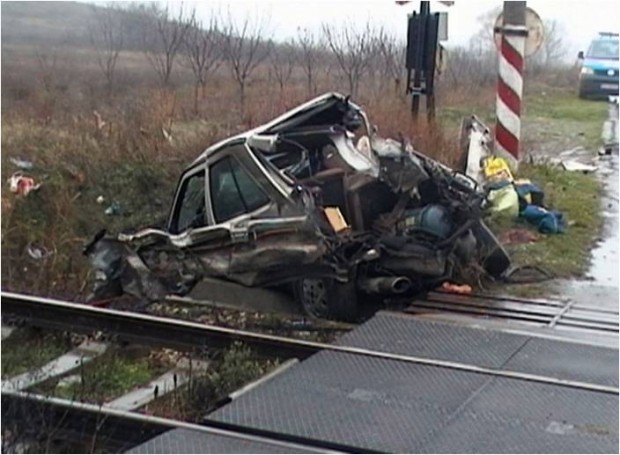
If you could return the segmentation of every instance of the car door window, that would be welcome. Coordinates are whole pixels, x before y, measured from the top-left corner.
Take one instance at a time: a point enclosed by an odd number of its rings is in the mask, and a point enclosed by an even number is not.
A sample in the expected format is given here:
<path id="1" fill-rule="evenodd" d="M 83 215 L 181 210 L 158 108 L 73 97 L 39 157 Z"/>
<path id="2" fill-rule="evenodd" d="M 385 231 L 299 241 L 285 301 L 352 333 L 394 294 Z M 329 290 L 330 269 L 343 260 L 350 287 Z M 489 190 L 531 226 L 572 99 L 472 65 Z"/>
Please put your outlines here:
<path id="1" fill-rule="evenodd" d="M 202 171 L 191 176 L 184 181 L 178 199 L 180 203 L 173 228 L 176 233 L 182 232 L 188 229 L 206 225 L 205 194 L 205 173 L 203 169 Z"/>
<path id="2" fill-rule="evenodd" d="M 238 161 L 230 157 L 226 157 L 211 166 L 209 172 L 210 191 L 213 207 L 215 221 L 220 223 L 245 213 L 249 213 L 263 206 L 269 202 L 269 198 L 257 183 L 241 165 Z"/>

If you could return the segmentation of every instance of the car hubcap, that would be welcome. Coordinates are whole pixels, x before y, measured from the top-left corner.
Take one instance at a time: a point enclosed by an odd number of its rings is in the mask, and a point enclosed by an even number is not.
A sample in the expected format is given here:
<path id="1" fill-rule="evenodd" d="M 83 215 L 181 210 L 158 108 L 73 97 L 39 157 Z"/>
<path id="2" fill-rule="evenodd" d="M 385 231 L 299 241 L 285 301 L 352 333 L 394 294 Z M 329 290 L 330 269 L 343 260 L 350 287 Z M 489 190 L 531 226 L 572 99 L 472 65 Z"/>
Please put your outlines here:
<path id="1" fill-rule="evenodd" d="M 302 304 L 307 314 L 319 318 L 324 318 L 328 316 L 327 289 L 325 282 L 320 279 L 304 279 L 301 284 Z"/>

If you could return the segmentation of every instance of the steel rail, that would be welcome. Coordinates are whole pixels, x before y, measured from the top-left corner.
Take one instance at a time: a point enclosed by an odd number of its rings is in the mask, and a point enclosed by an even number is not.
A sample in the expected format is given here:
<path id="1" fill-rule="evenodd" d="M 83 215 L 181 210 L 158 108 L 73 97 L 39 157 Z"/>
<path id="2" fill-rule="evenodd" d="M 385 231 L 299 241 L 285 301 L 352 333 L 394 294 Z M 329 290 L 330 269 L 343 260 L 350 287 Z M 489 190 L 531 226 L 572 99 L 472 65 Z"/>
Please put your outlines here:
<path id="1" fill-rule="evenodd" d="M 529 298 L 510 296 L 495 295 L 482 292 L 472 292 L 471 294 L 463 295 L 456 294 L 446 291 L 437 290 L 428 292 L 427 296 L 429 299 L 433 299 L 437 297 L 445 296 L 469 297 L 476 299 L 483 300 L 501 302 L 510 302 L 551 306 L 556 307 L 561 306 L 567 302 L 560 300 L 533 298 Z"/>
<path id="2" fill-rule="evenodd" d="M 49 299 L 2 292 L 0 293 L 3 312 L 26 318 L 37 325 L 65 330 L 88 332 L 95 330 L 107 330 L 126 339 L 188 349 L 199 347 L 225 347 L 236 341 L 240 341 L 259 351 L 273 355 L 288 355 L 302 359 L 321 351 L 337 352 L 444 368 L 513 379 L 556 385 L 618 395 L 620 391 L 618 387 L 507 370 L 502 370 L 457 362 L 392 353 L 348 346 L 343 346 L 256 333 L 187 321 L 99 308 Z"/>
<path id="3" fill-rule="evenodd" d="M 259 353 L 273 356 L 306 358 L 322 349 L 322 345 L 274 335 L 257 333 L 164 317 L 103 308 L 51 299 L 4 292 L 0 292 L 2 314 L 9 314 L 28 320 L 31 325 L 52 329 L 67 330 L 79 333 L 89 334 L 95 331 L 109 332 L 126 341 L 162 346 L 184 350 L 198 350 L 202 348 L 226 348 L 236 341 L 246 343 Z"/>
<path id="4" fill-rule="evenodd" d="M 127 450 L 169 430 L 182 429 L 198 432 L 204 434 L 221 436 L 255 443 L 281 446 L 289 453 L 299 452 L 368 453 L 368 449 L 309 438 L 274 432 L 266 432 L 243 426 L 236 426 L 232 429 L 205 421 L 205 423 L 192 423 L 86 403 L 16 391 L 2 391 L 2 419 L 8 421 L 26 421 L 29 425 L 33 424 L 32 418 L 53 419 L 55 430 L 60 429 L 72 439 L 82 440 L 85 434 L 91 437 L 96 431 L 108 445 L 117 448 Z M 375 451 L 369 453 L 381 453 Z"/>
<path id="5" fill-rule="evenodd" d="M 414 301 L 404 312 L 413 313 L 417 309 L 448 311 L 464 314 L 486 315 L 504 319 L 522 320 L 534 323 L 544 323 L 551 327 L 565 325 L 617 333 L 619 329 L 617 319 L 618 312 L 594 310 L 587 308 L 581 310 L 590 314 L 573 315 L 569 313 L 574 309 L 582 309 L 579 305 L 573 302 L 546 301 L 511 298 L 504 299 L 480 294 L 460 295 L 453 295 L 443 292 L 430 292 L 426 298 Z M 596 314 L 615 316 L 612 320 L 596 318 Z"/>

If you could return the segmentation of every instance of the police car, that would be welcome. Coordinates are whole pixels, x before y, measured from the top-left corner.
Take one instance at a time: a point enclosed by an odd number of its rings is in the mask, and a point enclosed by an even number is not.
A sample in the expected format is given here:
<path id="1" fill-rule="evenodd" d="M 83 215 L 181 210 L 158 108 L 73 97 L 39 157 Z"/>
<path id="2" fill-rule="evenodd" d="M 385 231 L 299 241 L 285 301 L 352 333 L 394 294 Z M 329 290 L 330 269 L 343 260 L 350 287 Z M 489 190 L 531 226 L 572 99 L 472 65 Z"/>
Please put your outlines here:
<path id="1" fill-rule="evenodd" d="M 619 34 L 603 32 L 596 38 L 591 43 L 586 53 L 579 52 L 578 57 L 582 62 L 579 81 L 579 97 L 582 98 L 598 96 L 607 96 L 612 95 L 617 96 L 619 91 Z"/>

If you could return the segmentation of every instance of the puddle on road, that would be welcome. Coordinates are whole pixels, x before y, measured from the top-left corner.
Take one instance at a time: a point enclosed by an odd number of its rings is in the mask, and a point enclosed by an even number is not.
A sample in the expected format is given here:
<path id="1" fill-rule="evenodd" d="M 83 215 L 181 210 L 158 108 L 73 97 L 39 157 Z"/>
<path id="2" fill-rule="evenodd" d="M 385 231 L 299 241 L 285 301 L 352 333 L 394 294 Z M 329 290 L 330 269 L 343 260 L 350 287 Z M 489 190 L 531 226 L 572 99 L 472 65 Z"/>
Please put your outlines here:
<path id="1" fill-rule="evenodd" d="M 587 276 L 597 284 L 619 287 L 619 275 L 618 271 L 619 259 L 618 250 L 619 246 L 618 197 L 619 193 L 618 188 L 618 156 L 613 155 L 602 158 L 599 163 L 602 172 L 599 173 L 604 183 L 605 194 L 602 200 L 603 207 L 602 207 L 605 218 L 605 225 L 603 231 L 603 241 L 599 243 L 592 253 L 592 261 L 590 270 Z"/>
<path id="2" fill-rule="evenodd" d="M 574 281 L 562 280 L 556 283 L 556 293 L 568 299 L 580 302 L 597 303 L 603 306 L 617 309 L 619 300 L 619 289 L 620 285 L 619 268 L 620 257 L 619 252 L 619 208 L 618 204 L 619 188 L 619 177 L 618 166 L 619 158 L 616 154 L 602 157 L 599 161 L 597 174 L 603 183 L 605 193 L 602 199 L 602 207 L 605 223 L 602 234 L 603 240 L 597 244 L 592 253 L 591 265 L 585 280 L 578 280 Z"/>

